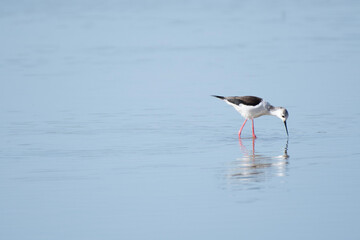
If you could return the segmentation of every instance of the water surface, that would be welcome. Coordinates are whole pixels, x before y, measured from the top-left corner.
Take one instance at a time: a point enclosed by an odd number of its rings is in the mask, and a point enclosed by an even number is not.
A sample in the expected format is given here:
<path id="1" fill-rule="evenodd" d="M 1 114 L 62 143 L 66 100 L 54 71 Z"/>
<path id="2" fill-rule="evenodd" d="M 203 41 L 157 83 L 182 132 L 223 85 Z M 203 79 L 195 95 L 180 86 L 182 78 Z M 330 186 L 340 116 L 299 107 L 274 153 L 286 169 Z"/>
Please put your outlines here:
<path id="1" fill-rule="evenodd" d="M 4 1 L 0 13 L 0 26 L 4 35 L 0 40 L 0 92 L 0 239 L 239 239 L 358 239 L 360 235 L 357 225 L 360 197 L 359 128 L 360 112 L 356 104 L 359 100 L 359 3 L 355 1 L 263 1 L 217 2 L 156 1 L 150 2 L 85 1 L 78 0 L 70 3 L 53 1 L 49 3 L 41 1 L 24 2 Z M 269 115 L 255 120 L 256 140 L 251 139 L 251 124 L 246 125 L 241 142 L 236 135 L 243 121 L 238 113 L 226 104 L 210 96 L 211 94 L 226 95 L 255 95 L 263 97 L 276 106 L 285 106 L 290 114 L 288 121 L 289 139 L 280 120 Z"/>

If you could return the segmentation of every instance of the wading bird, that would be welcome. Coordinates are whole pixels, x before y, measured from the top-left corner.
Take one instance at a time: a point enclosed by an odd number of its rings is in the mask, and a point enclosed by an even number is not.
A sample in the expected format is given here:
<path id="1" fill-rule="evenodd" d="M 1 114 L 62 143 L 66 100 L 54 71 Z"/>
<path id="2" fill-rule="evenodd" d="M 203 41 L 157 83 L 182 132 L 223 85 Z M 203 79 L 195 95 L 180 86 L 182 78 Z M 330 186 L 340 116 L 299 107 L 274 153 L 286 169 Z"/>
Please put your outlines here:
<path id="1" fill-rule="evenodd" d="M 224 101 L 228 104 L 234 107 L 245 119 L 245 120 L 240 129 L 238 135 L 241 139 L 241 133 L 247 121 L 247 120 L 251 119 L 252 123 L 252 134 L 253 138 L 257 138 L 254 131 L 254 118 L 256 118 L 265 115 L 270 115 L 275 116 L 281 119 L 284 123 L 287 135 L 288 137 L 288 131 L 286 121 L 289 115 L 287 110 L 282 107 L 275 107 L 261 98 L 253 96 L 237 96 L 227 97 L 212 95 L 212 96 L 220 99 Z"/>

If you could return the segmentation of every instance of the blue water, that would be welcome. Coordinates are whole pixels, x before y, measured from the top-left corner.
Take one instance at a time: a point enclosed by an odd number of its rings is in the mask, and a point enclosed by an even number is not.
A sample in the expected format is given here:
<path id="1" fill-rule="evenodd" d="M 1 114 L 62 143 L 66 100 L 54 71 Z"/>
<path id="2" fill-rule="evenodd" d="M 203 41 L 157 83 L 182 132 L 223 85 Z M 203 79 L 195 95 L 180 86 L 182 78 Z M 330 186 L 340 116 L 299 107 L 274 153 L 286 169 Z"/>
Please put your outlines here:
<path id="1" fill-rule="evenodd" d="M 87 239 L 359 239 L 358 217 L 360 213 L 360 176 L 359 121 L 360 31 L 360 3 L 356 1 L 201 1 L 50 1 L 2 1 L 0 12 L 0 133 L 0 239 L 14 240 L 33 239 Z M 289 138 L 280 119 L 267 116 L 255 120 L 256 140 L 251 139 L 251 122 L 244 127 L 242 141 L 236 136 L 243 120 L 235 110 L 218 99 L 212 98 L 211 94 L 224 95 L 254 95 L 262 97 L 274 105 L 286 107 L 290 115 L 288 120 Z"/>

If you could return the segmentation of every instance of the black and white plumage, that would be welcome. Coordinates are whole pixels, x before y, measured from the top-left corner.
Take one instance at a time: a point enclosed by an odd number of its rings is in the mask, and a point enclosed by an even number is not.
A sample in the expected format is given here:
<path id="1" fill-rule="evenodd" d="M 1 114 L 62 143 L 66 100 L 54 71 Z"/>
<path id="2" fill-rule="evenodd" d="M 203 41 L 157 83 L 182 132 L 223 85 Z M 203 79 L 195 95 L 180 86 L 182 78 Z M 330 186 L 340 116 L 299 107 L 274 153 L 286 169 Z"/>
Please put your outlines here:
<path id="1" fill-rule="evenodd" d="M 245 119 L 245 120 L 239 131 L 239 138 L 240 138 L 242 130 L 247 120 L 252 119 L 252 128 L 253 137 L 256 138 L 254 131 L 254 121 L 253 119 L 265 115 L 270 115 L 275 116 L 281 119 L 284 123 L 287 134 L 288 136 L 288 133 L 286 121 L 289 115 L 287 110 L 282 107 L 275 107 L 261 98 L 253 96 L 237 96 L 227 97 L 212 95 L 212 96 L 220 99 L 224 101 L 228 104 L 234 107 Z"/>

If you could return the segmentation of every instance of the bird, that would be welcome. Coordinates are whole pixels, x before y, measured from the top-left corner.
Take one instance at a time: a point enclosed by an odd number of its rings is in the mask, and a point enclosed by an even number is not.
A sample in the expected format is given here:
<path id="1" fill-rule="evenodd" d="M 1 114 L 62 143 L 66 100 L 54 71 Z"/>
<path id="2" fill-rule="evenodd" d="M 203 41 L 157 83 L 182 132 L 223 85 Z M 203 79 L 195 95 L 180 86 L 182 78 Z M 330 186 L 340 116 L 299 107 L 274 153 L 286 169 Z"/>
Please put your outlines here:
<path id="1" fill-rule="evenodd" d="M 289 114 L 286 108 L 282 107 L 273 107 L 270 103 L 259 97 L 253 96 L 233 96 L 227 97 L 215 95 L 210 95 L 220 99 L 224 101 L 228 104 L 234 107 L 245 119 L 245 120 L 240 129 L 238 133 L 239 138 L 241 138 L 241 133 L 247 121 L 247 120 L 251 119 L 252 123 L 252 138 L 256 138 L 254 127 L 254 118 L 256 118 L 265 115 L 271 115 L 280 118 L 283 122 L 286 130 L 287 136 L 289 136 L 287 126 L 287 121 Z"/>

